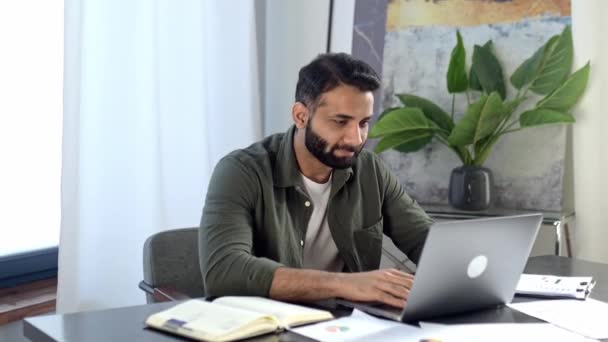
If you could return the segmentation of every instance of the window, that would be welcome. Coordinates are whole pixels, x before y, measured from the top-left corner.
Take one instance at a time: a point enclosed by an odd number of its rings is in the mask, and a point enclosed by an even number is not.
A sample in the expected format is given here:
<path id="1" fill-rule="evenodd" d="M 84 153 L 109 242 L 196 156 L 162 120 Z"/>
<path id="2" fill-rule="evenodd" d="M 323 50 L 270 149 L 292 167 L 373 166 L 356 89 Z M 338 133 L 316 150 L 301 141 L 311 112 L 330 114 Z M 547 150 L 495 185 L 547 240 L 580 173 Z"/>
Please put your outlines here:
<path id="1" fill-rule="evenodd" d="M 63 72 L 63 0 L 30 0 L 26 1 L 0 1 L 0 105 L 0 279 L 7 275 L 6 259 L 14 261 L 21 256 L 30 256 L 45 250 L 56 249 L 59 239 L 60 215 L 60 196 Z M 31 271 L 24 268 L 23 272 Z"/>

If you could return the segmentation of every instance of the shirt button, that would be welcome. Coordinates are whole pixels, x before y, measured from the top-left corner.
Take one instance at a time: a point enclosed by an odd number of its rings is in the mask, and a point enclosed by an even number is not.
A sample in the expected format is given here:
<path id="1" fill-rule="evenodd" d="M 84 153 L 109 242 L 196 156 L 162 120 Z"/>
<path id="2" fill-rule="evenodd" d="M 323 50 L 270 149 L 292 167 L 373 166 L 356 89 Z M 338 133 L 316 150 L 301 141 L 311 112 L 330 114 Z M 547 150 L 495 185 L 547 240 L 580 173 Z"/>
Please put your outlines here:
<path id="1" fill-rule="evenodd" d="M 304 245 L 304 241 L 302 239 L 300 242 L 301 247 L 302 246 Z"/>
<path id="2" fill-rule="evenodd" d="M 311 204 L 310 201 L 307 201 L 303 204 L 307 207 L 310 207 Z"/>

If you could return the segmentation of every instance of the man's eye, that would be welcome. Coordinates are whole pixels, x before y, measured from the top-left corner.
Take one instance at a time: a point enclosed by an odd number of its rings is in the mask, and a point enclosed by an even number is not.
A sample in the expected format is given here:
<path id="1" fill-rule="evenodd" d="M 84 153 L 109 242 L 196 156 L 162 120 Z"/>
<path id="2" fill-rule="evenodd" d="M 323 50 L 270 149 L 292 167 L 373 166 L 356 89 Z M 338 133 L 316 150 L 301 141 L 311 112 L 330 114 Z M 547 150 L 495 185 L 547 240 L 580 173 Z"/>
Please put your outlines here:
<path id="1" fill-rule="evenodd" d="M 360 123 L 360 127 L 367 127 L 369 125 L 369 121 L 364 121 Z"/>
<path id="2" fill-rule="evenodd" d="M 347 121 L 345 120 L 334 120 L 336 124 L 343 126 L 347 124 Z"/>

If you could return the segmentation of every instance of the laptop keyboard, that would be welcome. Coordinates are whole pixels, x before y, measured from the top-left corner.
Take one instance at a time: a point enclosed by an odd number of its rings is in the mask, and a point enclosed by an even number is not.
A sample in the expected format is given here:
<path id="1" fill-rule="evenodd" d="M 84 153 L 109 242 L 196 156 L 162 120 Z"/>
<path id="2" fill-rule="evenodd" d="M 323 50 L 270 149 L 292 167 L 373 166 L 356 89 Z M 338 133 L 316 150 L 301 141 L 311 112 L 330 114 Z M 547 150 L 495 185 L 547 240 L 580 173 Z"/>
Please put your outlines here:
<path id="1" fill-rule="evenodd" d="M 369 302 L 371 303 L 367 303 L 367 305 L 381 310 L 389 312 L 393 312 L 397 314 L 401 313 L 403 310 L 400 308 L 395 307 L 381 302 Z"/>

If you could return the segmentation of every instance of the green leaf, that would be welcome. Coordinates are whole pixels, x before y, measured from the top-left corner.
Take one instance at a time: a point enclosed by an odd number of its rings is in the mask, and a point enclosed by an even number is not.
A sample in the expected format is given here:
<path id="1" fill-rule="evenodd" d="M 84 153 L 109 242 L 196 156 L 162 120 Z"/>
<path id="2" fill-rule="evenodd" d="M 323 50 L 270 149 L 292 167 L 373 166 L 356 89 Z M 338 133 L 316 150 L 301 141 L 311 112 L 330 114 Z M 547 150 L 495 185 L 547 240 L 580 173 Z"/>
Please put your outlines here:
<path id="1" fill-rule="evenodd" d="M 448 142 L 452 145 L 457 146 L 464 146 L 473 143 L 477 123 L 483 107 L 488 97 L 487 95 L 483 95 L 480 99 L 469 106 L 464 116 L 455 126 L 448 138 Z"/>
<path id="2" fill-rule="evenodd" d="M 479 81 L 484 91 L 488 94 L 495 91 L 499 93 L 502 99 L 505 99 L 506 95 L 506 90 L 502 68 L 492 51 L 488 48 L 475 45 L 474 50 L 472 68 Z"/>
<path id="3" fill-rule="evenodd" d="M 420 149 L 431 141 L 433 136 L 431 133 L 427 138 L 422 138 L 419 140 L 414 140 L 409 142 L 392 148 L 395 150 L 406 153 L 416 151 Z M 388 112 L 402 108 L 400 107 L 392 107 L 385 110 L 379 115 L 378 120 L 382 119 Z M 435 127 L 438 128 L 440 127 Z"/>
<path id="4" fill-rule="evenodd" d="M 545 95 L 551 92 L 561 85 L 569 74 L 572 68 L 573 54 L 572 38 L 570 26 L 566 27 L 557 39 L 550 39 L 547 43 L 543 60 L 539 70 L 538 76 L 531 85 L 530 90 L 539 95 Z"/>
<path id="5" fill-rule="evenodd" d="M 524 97 L 522 96 L 509 101 L 505 101 L 504 106 L 505 113 L 509 113 L 509 114 L 516 110 L 519 106 L 519 105 L 528 99 L 527 95 Z"/>
<path id="6" fill-rule="evenodd" d="M 589 75 L 590 66 L 588 62 L 587 64 L 574 73 L 559 87 L 543 99 L 537 103 L 537 107 L 552 109 L 559 111 L 566 112 L 572 108 L 583 94 L 587 84 Z"/>
<path id="7" fill-rule="evenodd" d="M 388 112 L 379 120 L 373 126 L 369 134 L 369 138 L 376 138 L 397 133 L 399 133 L 411 130 L 418 130 L 422 129 L 431 130 L 431 126 L 421 110 L 418 108 L 399 108 Z"/>
<path id="8" fill-rule="evenodd" d="M 452 51 L 447 73 L 447 87 L 449 93 L 458 93 L 466 91 L 468 87 L 468 82 L 465 65 L 466 59 L 466 53 L 461 36 L 459 31 L 457 31 L 457 43 Z"/>
<path id="9" fill-rule="evenodd" d="M 472 165 L 481 166 L 483 165 L 489 156 L 492 149 L 495 144 L 499 139 L 501 135 L 491 135 L 481 140 L 475 144 L 475 158 L 472 163 Z"/>
<path id="10" fill-rule="evenodd" d="M 391 107 L 386 109 L 382 112 L 380 114 L 378 117 L 377 121 L 381 120 L 386 114 L 392 111 L 402 108 L 403 107 Z"/>
<path id="11" fill-rule="evenodd" d="M 470 89 L 481 91 L 483 90 L 478 78 L 474 71 L 474 67 L 471 67 L 469 75 L 469 85 Z M 488 40 L 484 45 L 483 47 L 491 51 L 492 51 L 493 45 L 492 41 Z"/>
<path id="12" fill-rule="evenodd" d="M 495 92 L 491 93 L 482 109 L 481 113 L 475 133 L 474 142 L 476 142 L 486 137 L 494 132 L 502 120 L 504 111 L 503 103 L 498 93 Z"/>
<path id="13" fill-rule="evenodd" d="M 404 105 L 408 107 L 415 107 L 420 108 L 426 117 L 428 119 L 435 123 L 440 129 L 447 131 L 446 137 L 451 131 L 454 126 L 454 123 L 449 115 L 444 111 L 437 105 L 431 101 L 424 98 L 409 94 L 397 94 L 397 96 Z"/>
<path id="14" fill-rule="evenodd" d="M 481 139 L 474 143 L 473 149 L 475 153 L 475 156 L 479 156 L 483 150 L 486 145 L 496 136 L 493 135 L 491 135 Z"/>
<path id="15" fill-rule="evenodd" d="M 510 79 L 511 83 L 516 89 L 520 89 L 534 80 L 537 76 L 542 62 L 545 55 L 545 51 L 550 44 L 551 40 L 549 42 L 542 46 L 529 58 L 522 63 L 516 70 L 513 74 Z M 558 37 L 557 35 L 550 39 L 556 40 Z"/>
<path id="16" fill-rule="evenodd" d="M 466 147 L 460 146 L 449 146 L 458 156 L 464 165 L 470 165 L 472 159 L 469 151 Z"/>
<path id="17" fill-rule="evenodd" d="M 375 148 L 375 153 L 380 153 L 391 148 L 404 153 L 417 151 L 427 144 L 432 140 L 433 133 L 427 130 L 413 130 L 405 132 L 392 134 L 383 137 L 378 143 Z"/>
<path id="18" fill-rule="evenodd" d="M 507 121 L 511 118 L 513 113 L 519 106 L 519 105 L 529 98 L 527 97 L 519 97 L 512 100 L 504 102 L 502 114 L 500 120 L 501 123 Z"/>
<path id="19" fill-rule="evenodd" d="M 488 96 L 484 95 L 477 101 L 470 105 L 465 115 L 456 125 L 448 138 L 450 144 L 458 146 L 469 145 L 474 143 L 493 133 L 501 122 L 504 110 L 502 101 L 497 92 L 493 92 Z"/>
<path id="20" fill-rule="evenodd" d="M 575 122 L 575 118 L 571 115 L 566 113 L 559 112 L 551 109 L 545 109 L 541 108 L 527 111 L 521 114 L 519 118 L 520 126 L 523 127 L 528 127 L 549 124 L 567 123 L 571 123 Z"/>

